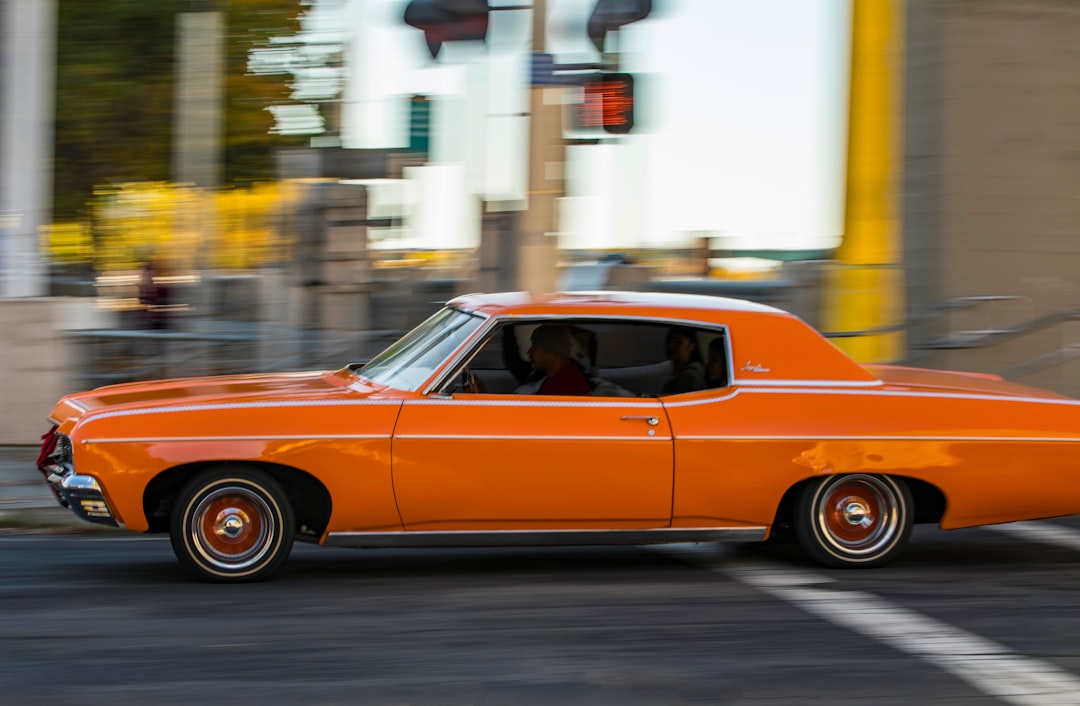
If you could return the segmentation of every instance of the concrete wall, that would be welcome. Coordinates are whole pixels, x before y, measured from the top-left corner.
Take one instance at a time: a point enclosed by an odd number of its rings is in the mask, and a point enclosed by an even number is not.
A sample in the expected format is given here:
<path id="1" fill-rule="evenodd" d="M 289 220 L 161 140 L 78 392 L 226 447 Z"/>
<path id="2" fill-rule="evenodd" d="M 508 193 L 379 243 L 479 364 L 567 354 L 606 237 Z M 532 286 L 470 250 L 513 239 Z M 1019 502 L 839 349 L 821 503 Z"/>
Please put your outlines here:
<path id="1" fill-rule="evenodd" d="M 1018 295 L 1026 298 L 963 314 L 953 325 L 986 324 L 1001 327 L 1056 309 L 1080 305 L 1080 2 L 1065 0 L 909 0 L 908 51 L 907 142 L 905 148 L 905 232 L 909 284 L 914 300 L 988 294 Z M 1070 343 L 1071 331 L 1059 327 L 991 349 L 935 354 L 928 363 L 948 367 L 993 371 Z M 1025 380 L 1080 395 L 1080 365 L 1059 367 Z"/>
<path id="2" fill-rule="evenodd" d="M 906 279 L 906 301 L 909 309 L 920 310 L 944 299 L 939 252 L 942 235 L 941 221 L 943 205 L 941 197 L 943 163 L 942 126 L 944 118 L 942 107 L 943 42 L 937 2 L 909 0 L 905 22 L 906 60 L 902 103 L 904 120 L 902 178 L 902 195 L 903 251 Z M 933 331 L 915 330 L 915 337 L 928 338 Z"/>
<path id="3" fill-rule="evenodd" d="M 92 300 L 76 298 L 35 298 L 30 299 L 0 300 L 0 373 L 3 379 L 3 404 L 0 408 L 0 445 L 38 444 L 40 435 L 48 429 L 47 417 L 57 400 L 63 395 L 76 391 L 74 371 L 79 364 L 73 353 L 73 348 L 66 334 L 74 329 L 106 325 L 106 320 L 96 311 Z"/>

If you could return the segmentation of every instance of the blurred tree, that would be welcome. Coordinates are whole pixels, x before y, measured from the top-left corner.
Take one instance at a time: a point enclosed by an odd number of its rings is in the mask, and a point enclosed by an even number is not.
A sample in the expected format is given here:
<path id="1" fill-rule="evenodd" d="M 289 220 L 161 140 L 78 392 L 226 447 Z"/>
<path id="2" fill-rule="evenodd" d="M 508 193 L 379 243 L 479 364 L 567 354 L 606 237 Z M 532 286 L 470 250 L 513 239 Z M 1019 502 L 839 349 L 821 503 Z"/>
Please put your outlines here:
<path id="1" fill-rule="evenodd" d="M 273 148 L 292 144 L 305 144 L 305 139 L 269 134 L 274 118 L 265 108 L 288 97 L 288 87 L 281 77 L 248 75 L 246 69 L 248 49 L 270 36 L 297 32 L 301 0 L 222 0 L 218 2 L 186 2 L 182 0 L 102 0 L 92 3 L 76 0 L 59 0 L 57 55 L 54 221 L 83 216 L 96 186 L 134 181 L 165 181 L 171 174 L 174 86 L 175 17 L 179 11 L 217 9 L 227 11 L 225 102 L 223 135 L 224 185 L 241 184 L 274 178 Z"/>
<path id="2" fill-rule="evenodd" d="M 310 137 L 271 134 L 275 121 L 268 107 L 289 100 L 291 89 L 285 76 L 257 75 L 247 70 L 250 50 L 257 45 L 264 44 L 268 38 L 296 34 L 300 29 L 299 15 L 305 2 L 301 0 L 228 0 L 228 43 L 226 48 L 227 74 L 225 89 L 224 164 L 224 183 L 229 186 L 276 178 L 273 148 L 288 146 L 306 146 Z"/>

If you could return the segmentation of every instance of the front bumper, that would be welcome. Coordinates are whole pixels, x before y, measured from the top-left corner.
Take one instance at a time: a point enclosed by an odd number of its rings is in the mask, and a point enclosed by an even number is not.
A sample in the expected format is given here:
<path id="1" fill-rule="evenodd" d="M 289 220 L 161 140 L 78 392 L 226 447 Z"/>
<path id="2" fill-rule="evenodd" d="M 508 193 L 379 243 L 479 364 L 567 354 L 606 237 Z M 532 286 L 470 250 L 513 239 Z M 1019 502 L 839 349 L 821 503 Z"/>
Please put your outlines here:
<path id="1" fill-rule="evenodd" d="M 48 475 L 47 480 L 62 505 L 71 509 L 77 517 L 88 522 L 115 527 L 119 526 L 96 479 L 91 476 L 77 474 L 73 470 L 54 467 Z"/>
<path id="2" fill-rule="evenodd" d="M 81 519 L 88 522 L 115 527 L 119 526 L 95 477 L 75 473 L 73 465 L 73 448 L 70 438 L 63 434 L 58 433 L 58 426 L 54 424 L 50 430 L 42 435 L 42 445 L 38 460 L 38 468 L 44 475 L 59 503 L 64 507 L 68 507 Z"/>

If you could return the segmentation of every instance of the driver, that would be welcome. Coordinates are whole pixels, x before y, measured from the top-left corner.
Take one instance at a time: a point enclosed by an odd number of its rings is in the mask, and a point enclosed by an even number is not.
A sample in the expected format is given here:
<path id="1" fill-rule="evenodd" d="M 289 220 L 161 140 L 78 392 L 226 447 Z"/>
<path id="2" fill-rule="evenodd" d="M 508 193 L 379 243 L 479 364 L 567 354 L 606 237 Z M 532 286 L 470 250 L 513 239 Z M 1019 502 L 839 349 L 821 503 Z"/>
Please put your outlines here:
<path id="1" fill-rule="evenodd" d="M 592 391 L 589 383 L 580 367 L 572 359 L 572 336 L 568 326 L 557 324 L 542 324 L 533 331 L 531 337 L 531 345 L 528 355 L 534 369 L 543 376 L 536 380 L 530 380 L 514 391 L 519 394 L 564 395 L 588 395 Z"/>

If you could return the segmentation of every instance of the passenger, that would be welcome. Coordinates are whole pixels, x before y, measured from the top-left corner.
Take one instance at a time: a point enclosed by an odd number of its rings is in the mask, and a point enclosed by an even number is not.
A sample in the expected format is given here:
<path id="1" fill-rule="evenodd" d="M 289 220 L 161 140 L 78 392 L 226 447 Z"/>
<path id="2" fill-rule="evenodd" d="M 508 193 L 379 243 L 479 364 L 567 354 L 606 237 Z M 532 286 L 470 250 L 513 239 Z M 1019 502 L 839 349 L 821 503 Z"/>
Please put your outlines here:
<path id="1" fill-rule="evenodd" d="M 695 331 L 684 327 L 675 326 L 669 329 L 665 341 L 666 358 L 672 363 L 672 372 L 662 385 L 661 395 L 684 393 L 703 389 L 705 385 L 705 368 L 702 362 Z"/>
<path id="2" fill-rule="evenodd" d="M 572 337 L 569 329 L 566 325 L 544 324 L 536 328 L 531 335 L 531 345 L 528 355 L 534 369 L 543 374 L 540 379 L 527 382 L 514 391 L 521 394 L 562 395 L 590 395 L 591 387 L 582 370 L 572 359 Z"/>
<path id="3" fill-rule="evenodd" d="M 707 348 L 706 371 L 705 387 L 712 388 L 725 387 L 728 383 L 727 360 L 724 335 L 720 335 L 710 341 Z"/>

